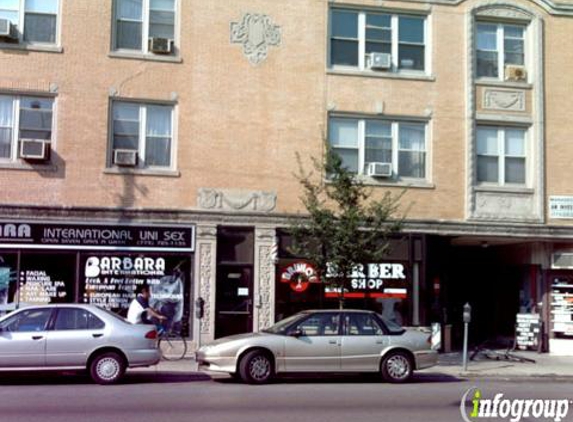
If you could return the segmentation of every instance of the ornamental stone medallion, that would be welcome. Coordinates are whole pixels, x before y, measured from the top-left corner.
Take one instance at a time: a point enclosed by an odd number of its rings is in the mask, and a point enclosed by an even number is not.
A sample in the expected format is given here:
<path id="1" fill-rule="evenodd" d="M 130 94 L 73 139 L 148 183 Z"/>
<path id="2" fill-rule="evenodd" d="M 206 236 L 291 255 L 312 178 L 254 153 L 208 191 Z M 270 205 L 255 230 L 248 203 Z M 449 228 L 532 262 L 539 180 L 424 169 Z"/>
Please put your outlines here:
<path id="1" fill-rule="evenodd" d="M 267 15 L 247 13 L 243 17 L 242 22 L 231 22 L 231 43 L 239 43 L 243 45 L 243 53 L 252 65 L 258 65 L 267 58 L 269 46 L 279 46 L 281 42 L 281 30 L 279 26 L 273 24 L 271 18 Z"/>

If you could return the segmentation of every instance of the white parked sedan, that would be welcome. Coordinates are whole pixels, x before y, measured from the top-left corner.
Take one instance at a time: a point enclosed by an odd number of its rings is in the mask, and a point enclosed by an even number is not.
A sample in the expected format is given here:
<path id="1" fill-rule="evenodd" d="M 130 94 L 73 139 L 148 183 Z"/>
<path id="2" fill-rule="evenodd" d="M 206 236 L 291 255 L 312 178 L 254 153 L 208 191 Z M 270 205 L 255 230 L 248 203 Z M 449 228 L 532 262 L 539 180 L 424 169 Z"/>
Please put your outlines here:
<path id="1" fill-rule="evenodd" d="M 157 333 L 154 326 L 132 324 L 115 314 L 92 305 L 74 304 L 55 304 L 25 307 L 0 318 L 0 371 L 63 370 L 87 370 L 95 382 L 102 384 L 110 384 L 118 381 L 128 367 L 148 366 L 156 364 L 160 359 L 160 352 L 157 346 Z"/>
<path id="2" fill-rule="evenodd" d="M 242 334 L 219 339 L 200 348 L 195 355 L 200 366 L 208 371 L 226 372 L 248 383 L 259 384 L 270 381 L 276 374 L 285 373 L 351 372 L 356 373 L 379 372 L 386 381 L 399 383 L 409 380 L 414 370 L 427 368 L 437 364 L 437 352 L 431 349 L 430 333 L 413 328 L 403 328 L 370 311 L 358 310 L 318 310 L 300 312 L 259 333 Z"/>

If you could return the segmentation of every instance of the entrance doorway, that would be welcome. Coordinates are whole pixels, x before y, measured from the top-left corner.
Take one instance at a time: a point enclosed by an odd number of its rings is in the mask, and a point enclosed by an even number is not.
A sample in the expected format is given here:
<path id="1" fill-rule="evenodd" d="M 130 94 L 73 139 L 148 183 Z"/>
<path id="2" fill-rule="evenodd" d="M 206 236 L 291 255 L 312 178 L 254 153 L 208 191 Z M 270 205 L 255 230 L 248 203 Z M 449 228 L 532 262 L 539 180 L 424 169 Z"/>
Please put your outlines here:
<path id="1" fill-rule="evenodd" d="M 218 229 L 217 248 L 217 268 L 215 338 L 253 331 L 253 276 L 254 252 L 254 230 L 249 228 L 221 227 Z"/>

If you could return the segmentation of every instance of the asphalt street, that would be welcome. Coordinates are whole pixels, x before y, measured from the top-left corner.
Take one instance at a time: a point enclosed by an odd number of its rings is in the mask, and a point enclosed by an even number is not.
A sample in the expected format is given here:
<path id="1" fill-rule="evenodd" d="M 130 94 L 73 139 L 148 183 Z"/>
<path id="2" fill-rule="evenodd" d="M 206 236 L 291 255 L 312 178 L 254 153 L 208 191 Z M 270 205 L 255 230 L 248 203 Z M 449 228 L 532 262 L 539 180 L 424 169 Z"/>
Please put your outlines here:
<path id="1" fill-rule="evenodd" d="M 40 376 L 24 375 L 0 375 L 0 422 L 43 422 L 62 421 L 177 422 L 181 421 L 220 422 L 286 421 L 301 422 L 440 421 L 461 421 L 460 404 L 463 394 L 473 387 L 478 387 L 484 398 L 503 392 L 505 398 L 528 399 L 573 399 L 573 382 L 546 379 L 522 380 L 518 382 L 474 380 L 470 381 L 436 374 L 419 374 L 408 384 L 392 385 L 379 382 L 377 378 L 346 377 L 287 379 L 265 386 L 245 385 L 224 376 L 213 378 L 201 373 L 129 373 L 123 384 L 111 386 L 94 385 L 86 376 L 45 374 Z M 573 421 L 573 403 L 565 420 Z"/>

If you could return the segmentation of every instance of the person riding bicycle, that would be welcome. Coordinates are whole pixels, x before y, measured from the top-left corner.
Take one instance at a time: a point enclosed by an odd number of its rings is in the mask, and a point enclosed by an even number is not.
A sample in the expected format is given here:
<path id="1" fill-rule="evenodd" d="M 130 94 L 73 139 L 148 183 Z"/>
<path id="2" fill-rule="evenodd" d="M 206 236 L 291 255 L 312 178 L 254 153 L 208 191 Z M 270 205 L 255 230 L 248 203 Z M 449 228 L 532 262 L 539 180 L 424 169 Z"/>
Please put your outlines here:
<path id="1" fill-rule="evenodd" d="M 135 324 L 155 324 L 151 318 L 155 318 L 161 322 L 168 318 L 150 306 L 149 302 L 150 294 L 149 286 L 143 286 L 140 291 L 130 304 L 127 316 L 127 320 Z"/>

